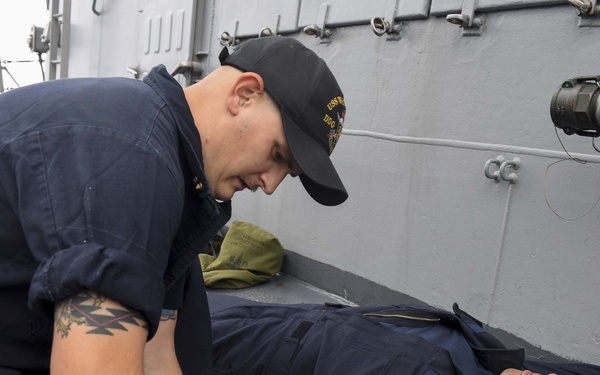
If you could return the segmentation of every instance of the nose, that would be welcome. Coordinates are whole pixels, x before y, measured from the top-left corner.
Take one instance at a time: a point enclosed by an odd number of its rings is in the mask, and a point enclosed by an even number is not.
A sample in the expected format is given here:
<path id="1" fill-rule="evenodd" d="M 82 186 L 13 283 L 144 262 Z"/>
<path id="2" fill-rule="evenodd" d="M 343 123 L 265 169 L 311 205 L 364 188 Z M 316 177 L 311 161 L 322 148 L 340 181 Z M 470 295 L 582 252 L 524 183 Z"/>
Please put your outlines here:
<path id="1" fill-rule="evenodd" d="M 265 194 L 269 195 L 273 194 L 273 193 L 283 180 L 289 173 L 288 168 L 281 166 L 275 166 L 261 176 L 262 183 L 261 187 Z"/>

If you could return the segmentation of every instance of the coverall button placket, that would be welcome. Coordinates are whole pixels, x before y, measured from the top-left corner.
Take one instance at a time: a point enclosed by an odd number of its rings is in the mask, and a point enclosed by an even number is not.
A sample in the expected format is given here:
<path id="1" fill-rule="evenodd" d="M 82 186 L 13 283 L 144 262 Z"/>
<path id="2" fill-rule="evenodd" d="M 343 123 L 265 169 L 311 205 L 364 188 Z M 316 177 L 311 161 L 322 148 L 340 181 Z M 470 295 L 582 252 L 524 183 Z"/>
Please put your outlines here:
<path id="1" fill-rule="evenodd" d="M 195 190 L 199 192 L 200 194 L 202 187 L 203 189 L 203 184 L 199 179 L 197 176 L 194 176 L 192 180 L 195 185 Z"/>

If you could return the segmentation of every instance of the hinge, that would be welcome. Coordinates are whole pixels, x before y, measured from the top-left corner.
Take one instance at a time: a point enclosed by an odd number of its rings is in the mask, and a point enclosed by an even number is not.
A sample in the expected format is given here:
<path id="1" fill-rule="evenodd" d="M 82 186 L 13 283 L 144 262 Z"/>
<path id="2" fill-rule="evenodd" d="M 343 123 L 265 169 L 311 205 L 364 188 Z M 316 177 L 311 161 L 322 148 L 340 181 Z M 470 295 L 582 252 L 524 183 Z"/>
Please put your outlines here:
<path id="1" fill-rule="evenodd" d="M 270 27 L 264 27 L 260 30 L 258 34 L 258 38 L 263 37 L 276 36 L 277 34 L 278 36 L 281 17 L 281 15 L 277 14 L 274 18 L 274 24 Z"/>
<path id="2" fill-rule="evenodd" d="M 570 4 L 576 8 L 577 15 L 581 18 L 579 18 L 578 27 L 600 27 L 600 10 L 597 6 L 597 0 L 568 0 Z"/>
<path id="3" fill-rule="evenodd" d="M 485 17 L 475 17 L 475 10 L 478 4 L 478 0 L 463 0 L 462 10 L 460 14 L 449 14 L 446 16 L 446 20 L 451 23 L 460 26 L 463 30 L 463 36 L 478 36 L 482 35 L 485 24 Z"/>
<path id="4" fill-rule="evenodd" d="M 331 39 L 333 33 L 331 29 L 326 28 L 329 7 L 329 3 L 323 3 L 320 7 L 316 24 L 306 26 L 303 30 L 305 34 L 310 35 L 317 37 L 321 39 L 321 43 L 330 43 Z"/>
<path id="5" fill-rule="evenodd" d="M 374 17 L 371 21 L 371 26 L 374 33 L 378 36 L 382 36 L 385 34 L 387 35 L 386 40 L 399 40 L 401 37 L 401 27 L 399 24 L 395 24 L 396 15 L 400 0 L 386 0 L 386 13 L 383 18 L 379 17 Z"/>
<path id="6" fill-rule="evenodd" d="M 227 47 L 232 47 L 239 44 L 240 42 L 238 38 L 237 40 L 237 33 L 239 25 L 239 20 L 235 20 L 232 24 L 232 28 L 233 32 L 231 33 L 227 31 L 224 31 L 220 36 L 219 41 L 222 46 Z"/>

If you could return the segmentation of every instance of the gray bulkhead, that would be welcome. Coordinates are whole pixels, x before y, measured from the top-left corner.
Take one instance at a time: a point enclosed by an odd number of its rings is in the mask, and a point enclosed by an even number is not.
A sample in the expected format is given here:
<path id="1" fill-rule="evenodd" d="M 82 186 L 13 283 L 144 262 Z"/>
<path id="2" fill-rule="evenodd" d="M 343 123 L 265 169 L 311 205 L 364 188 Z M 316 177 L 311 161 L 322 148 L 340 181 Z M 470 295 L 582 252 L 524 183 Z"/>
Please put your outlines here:
<path id="1" fill-rule="evenodd" d="M 141 78 L 157 63 L 166 64 L 184 86 L 216 69 L 222 42 L 236 43 L 268 32 L 296 37 L 327 61 L 344 91 L 348 110 L 341 139 L 332 157 L 351 197 L 341 207 L 321 207 L 306 194 L 299 182 L 288 178 L 272 197 L 243 191 L 234 201 L 234 219 L 252 222 L 274 233 L 289 251 L 287 270 L 295 276 L 360 304 L 384 304 L 398 302 L 404 297 L 447 309 L 455 302 L 485 323 L 562 357 L 600 364 L 600 207 L 593 207 L 600 194 L 600 155 L 593 149 L 591 138 L 558 134 L 568 151 L 588 164 L 566 160 L 549 114 L 552 95 L 565 79 L 599 75 L 600 16 L 580 16 L 567 0 L 256 0 L 140 0 L 132 1 L 96 0 L 93 13 L 88 0 L 71 2 L 69 39 L 61 42 L 68 47 L 68 76 L 125 76 Z M 457 23 L 469 19 L 464 28 L 446 21 L 448 13 Z"/>

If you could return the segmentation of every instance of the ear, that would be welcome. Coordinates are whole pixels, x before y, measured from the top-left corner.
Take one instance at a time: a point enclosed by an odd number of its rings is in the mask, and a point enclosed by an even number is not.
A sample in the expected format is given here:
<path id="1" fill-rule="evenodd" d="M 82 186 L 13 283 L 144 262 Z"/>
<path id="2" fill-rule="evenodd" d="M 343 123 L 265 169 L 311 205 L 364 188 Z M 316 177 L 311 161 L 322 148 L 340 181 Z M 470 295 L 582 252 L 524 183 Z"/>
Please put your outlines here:
<path id="1" fill-rule="evenodd" d="M 227 100 L 227 108 L 230 113 L 235 116 L 240 112 L 243 107 L 248 105 L 252 100 L 256 100 L 265 92 L 264 87 L 264 82 L 261 76 L 252 72 L 244 72 L 233 83 L 229 92 Z"/>

